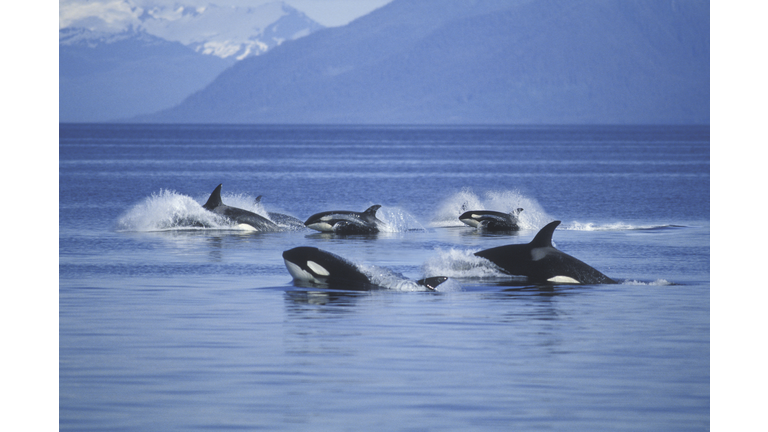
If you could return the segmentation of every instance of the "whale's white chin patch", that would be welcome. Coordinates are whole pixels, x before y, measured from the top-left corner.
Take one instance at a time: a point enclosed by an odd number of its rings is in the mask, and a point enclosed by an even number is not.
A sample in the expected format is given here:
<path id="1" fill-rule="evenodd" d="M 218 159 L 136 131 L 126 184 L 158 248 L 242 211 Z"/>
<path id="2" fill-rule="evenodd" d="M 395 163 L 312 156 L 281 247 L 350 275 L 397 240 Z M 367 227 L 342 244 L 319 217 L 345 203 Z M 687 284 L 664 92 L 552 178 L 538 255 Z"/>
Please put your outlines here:
<path id="1" fill-rule="evenodd" d="M 461 221 L 470 226 L 476 228 L 480 225 L 479 221 L 478 221 L 474 219 L 461 219 Z M 471 215 L 474 217 L 477 215 Z"/>
<path id="2" fill-rule="evenodd" d="M 307 262 L 307 267 L 311 270 L 316 274 L 320 276 L 328 276 L 331 274 L 326 269 L 319 264 L 313 261 L 309 260 Z"/>
<path id="3" fill-rule="evenodd" d="M 312 282 L 319 282 L 313 275 L 307 272 L 302 269 L 297 265 L 287 260 L 284 259 L 286 267 L 288 271 L 292 276 L 296 280 Z"/>
<path id="4" fill-rule="evenodd" d="M 307 227 L 318 231 L 325 232 L 333 232 L 333 226 L 326 222 L 322 221 L 308 225 Z"/>
<path id="5" fill-rule="evenodd" d="M 250 225 L 246 224 L 238 224 L 237 227 L 239 229 L 247 231 L 257 231 L 257 229 Z"/>
<path id="6" fill-rule="evenodd" d="M 581 283 L 577 280 L 568 276 L 564 276 L 560 275 L 548 279 L 549 282 L 558 283 L 568 283 L 579 284 Z"/>

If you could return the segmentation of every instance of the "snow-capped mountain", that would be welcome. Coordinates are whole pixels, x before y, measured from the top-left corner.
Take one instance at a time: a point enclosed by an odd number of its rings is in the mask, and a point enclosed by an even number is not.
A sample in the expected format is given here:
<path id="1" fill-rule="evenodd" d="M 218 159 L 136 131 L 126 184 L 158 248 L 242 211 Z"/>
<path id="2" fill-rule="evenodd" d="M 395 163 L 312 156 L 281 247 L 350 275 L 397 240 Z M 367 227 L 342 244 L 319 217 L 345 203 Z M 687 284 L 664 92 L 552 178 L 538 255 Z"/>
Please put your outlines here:
<path id="1" fill-rule="evenodd" d="M 107 2 L 86 2 L 61 4 L 60 11 L 59 51 L 59 121 L 65 122 L 111 121 L 150 113 L 176 105 L 189 95 L 205 87 L 220 73 L 243 58 L 257 56 L 284 42 L 304 36 L 324 27 L 281 1 L 250 8 L 216 6 L 194 7 L 179 5 L 169 8 L 143 8 L 126 0 L 115 0 Z"/>
<path id="2" fill-rule="evenodd" d="M 263 53 L 287 40 L 294 40 L 324 27 L 280 0 L 253 7 L 218 6 L 213 4 L 201 7 L 186 6 L 179 4 L 172 7 L 161 7 L 143 8 L 127 0 L 120 0 L 106 3 L 90 3 L 88 8 L 80 3 L 63 4 L 60 11 L 60 45 L 86 43 L 91 46 L 125 38 L 132 33 L 145 33 L 168 41 L 181 43 L 199 53 L 237 60 Z"/>

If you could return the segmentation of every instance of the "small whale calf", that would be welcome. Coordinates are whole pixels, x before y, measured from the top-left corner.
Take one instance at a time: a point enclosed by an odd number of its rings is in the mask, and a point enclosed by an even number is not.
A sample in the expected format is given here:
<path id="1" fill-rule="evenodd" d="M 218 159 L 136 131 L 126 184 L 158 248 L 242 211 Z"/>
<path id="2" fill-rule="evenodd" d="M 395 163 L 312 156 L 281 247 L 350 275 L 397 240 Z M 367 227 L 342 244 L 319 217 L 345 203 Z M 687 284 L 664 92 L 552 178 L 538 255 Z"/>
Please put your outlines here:
<path id="1" fill-rule="evenodd" d="M 222 184 L 219 184 L 212 193 L 207 201 L 203 206 L 205 209 L 222 216 L 231 221 L 238 224 L 242 228 L 265 232 L 271 232 L 282 231 L 278 225 L 266 218 L 255 213 L 242 209 L 225 205 L 222 201 L 221 196 L 221 192 Z"/>
<path id="2" fill-rule="evenodd" d="M 521 207 L 510 213 L 506 213 L 494 211 L 482 210 L 474 210 L 466 211 L 458 217 L 465 224 L 476 228 L 488 231 L 517 231 L 520 229 L 518 216 L 523 210 Z"/>
<path id="3" fill-rule="evenodd" d="M 369 234 L 378 233 L 386 224 L 376 217 L 376 212 L 382 205 L 374 205 L 362 212 L 347 211 L 345 210 L 321 212 L 310 216 L 304 224 L 307 227 L 322 232 L 342 234 Z"/>
<path id="4" fill-rule="evenodd" d="M 555 248 L 552 244 L 552 238 L 555 228 L 562 222 L 554 221 L 542 228 L 530 243 L 507 245 L 479 251 L 475 255 L 489 260 L 510 275 L 526 276 L 529 281 L 536 283 L 550 282 L 561 283 L 602 284 L 613 284 L 617 282 L 583 262 Z"/>
<path id="5" fill-rule="evenodd" d="M 383 287 L 376 284 L 354 264 L 335 254 L 313 247 L 303 246 L 284 251 L 282 255 L 288 271 L 296 281 L 318 285 L 336 289 L 355 290 L 369 290 Z M 414 281 L 419 285 L 434 291 L 437 286 L 446 281 L 448 277 L 438 276 Z"/>

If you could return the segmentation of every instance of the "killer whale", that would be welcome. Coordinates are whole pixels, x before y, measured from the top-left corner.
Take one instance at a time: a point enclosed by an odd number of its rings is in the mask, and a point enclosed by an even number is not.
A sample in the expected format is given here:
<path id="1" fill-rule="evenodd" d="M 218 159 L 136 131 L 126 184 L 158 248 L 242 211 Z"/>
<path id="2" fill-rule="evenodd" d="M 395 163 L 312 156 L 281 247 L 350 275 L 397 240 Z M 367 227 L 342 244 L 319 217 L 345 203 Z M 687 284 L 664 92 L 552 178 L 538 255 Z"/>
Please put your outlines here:
<path id="1" fill-rule="evenodd" d="M 385 288 L 371 281 L 370 277 L 365 274 L 355 265 L 349 261 L 339 256 L 324 250 L 313 247 L 301 246 L 283 252 L 283 258 L 288 271 L 296 281 L 337 289 L 356 290 L 365 290 Z M 415 282 L 419 285 L 434 291 L 436 287 L 448 279 L 447 277 L 440 276 L 422 279 Z"/>
<path id="2" fill-rule="evenodd" d="M 497 247 L 476 252 L 474 255 L 484 258 L 494 263 L 505 272 L 512 275 L 526 276 L 528 280 L 535 283 L 552 282 L 559 282 L 589 284 L 612 284 L 617 282 L 583 262 L 567 254 L 556 249 L 552 244 L 552 238 L 555 228 L 562 222 L 554 221 L 542 228 L 529 244 L 516 244 Z"/>
<path id="3" fill-rule="evenodd" d="M 470 226 L 488 231 L 517 231 L 520 229 L 518 216 L 524 209 L 519 208 L 510 213 L 506 213 L 494 211 L 482 210 L 472 210 L 464 212 L 459 216 L 459 220 Z"/>
<path id="4" fill-rule="evenodd" d="M 310 216 L 304 224 L 306 227 L 323 232 L 330 232 L 340 234 L 367 234 L 378 233 L 385 223 L 376 218 L 376 212 L 382 205 L 374 205 L 362 212 L 347 211 L 345 210 L 321 212 Z"/>
<path id="5" fill-rule="evenodd" d="M 219 184 L 214 190 L 207 201 L 203 206 L 205 209 L 222 216 L 240 225 L 244 225 L 258 231 L 269 232 L 282 231 L 278 225 L 266 218 L 255 213 L 242 209 L 225 205 L 222 201 L 221 196 L 221 192 L 222 184 Z"/>
<path id="6" fill-rule="evenodd" d="M 305 227 L 304 222 L 299 219 L 289 215 L 274 212 L 270 212 L 265 210 L 270 220 L 281 226 L 292 229 L 304 229 Z M 255 205 L 261 205 L 262 195 L 258 195 L 254 201 Z"/>

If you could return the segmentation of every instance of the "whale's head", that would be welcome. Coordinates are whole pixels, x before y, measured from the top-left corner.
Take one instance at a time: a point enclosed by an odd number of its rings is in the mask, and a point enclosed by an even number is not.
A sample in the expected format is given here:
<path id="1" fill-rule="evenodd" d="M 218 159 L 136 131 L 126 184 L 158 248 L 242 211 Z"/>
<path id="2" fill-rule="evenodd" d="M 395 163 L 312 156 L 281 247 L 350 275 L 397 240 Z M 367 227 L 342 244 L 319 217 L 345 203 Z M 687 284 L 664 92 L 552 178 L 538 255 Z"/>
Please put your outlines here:
<path id="1" fill-rule="evenodd" d="M 358 266 L 339 256 L 329 252 L 313 247 L 301 246 L 282 252 L 286 267 L 295 281 L 345 289 L 351 289 L 370 284 L 369 278 L 361 272 Z"/>
<path id="2" fill-rule="evenodd" d="M 313 247 L 297 247 L 289 250 L 284 251 L 282 255 L 287 269 L 295 280 L 316 283 L 326 283 L 331 274 L 332 269 L 335 265 L 333 261 L 341 258 L 332 256 L 332 254 Z"/>
<path id="3" fill-rule="evenodd" d="M 333 213 L 329 212 L 323 212 L 310 216 L 303 224 L 308 228 L 314 229 L 318 231 L 325 232 L 333 232 L 333 227 L 336 222 L 333 217 Z"/>

